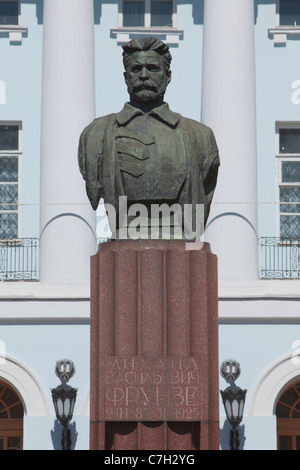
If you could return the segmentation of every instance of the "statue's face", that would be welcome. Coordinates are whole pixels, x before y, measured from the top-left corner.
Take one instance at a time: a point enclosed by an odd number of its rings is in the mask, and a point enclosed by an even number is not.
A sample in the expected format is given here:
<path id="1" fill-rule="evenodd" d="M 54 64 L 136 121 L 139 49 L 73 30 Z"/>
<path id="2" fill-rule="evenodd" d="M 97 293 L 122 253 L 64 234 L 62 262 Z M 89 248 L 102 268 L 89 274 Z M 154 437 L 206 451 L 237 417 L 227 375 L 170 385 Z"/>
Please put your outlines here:
<path id="1" fill-rule="evenodd" d="M 167 86 L 170 81 L 171 77 L 170 71 L 167 71 L 162 58 L 157 52 L 149 50 L 150 51 L 135 51 L 130 57 L 124 75 L 130 97 L 135 101 L 142 103 L 149 103 L 164 96 Z"/>

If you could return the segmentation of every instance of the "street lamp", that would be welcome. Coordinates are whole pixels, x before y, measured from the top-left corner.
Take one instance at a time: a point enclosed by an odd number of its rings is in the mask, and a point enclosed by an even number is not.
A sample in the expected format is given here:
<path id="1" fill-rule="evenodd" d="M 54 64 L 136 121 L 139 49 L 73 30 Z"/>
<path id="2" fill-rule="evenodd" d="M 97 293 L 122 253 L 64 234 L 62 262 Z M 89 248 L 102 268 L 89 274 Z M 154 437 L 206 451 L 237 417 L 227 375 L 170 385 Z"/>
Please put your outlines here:
<path id="1" fill-rule="evenodd" d="M 232 427 L 230 434 L 230 440 L 231 450 L 239 450 L 239 433 L 237 429 L 243 418 L 243 412 L 247 390 L 243 390 L 234 383 L 240 374 L 240 364 L 236 361 L 230 359 L 222 363 L 220 371 L 223 378 L 231 383 L 231 385 L 221 392 L 221 394 L 227 418 Z"/>
<path id="2" fill-rule="evenodd" d="M 54 389 L 51 389 L 53 402 L 57 419 L 59 420 L 63 427 L 62 436 L 62 450 L 71 450 L 71 433 L 68 425 L 72 418 L 77 394 L 77 390 L 66 384 L 75 373 L 75 367 L 73 362 L 66 359 L 56 361 L 55 373 L 60 379 L 62 383 Z"/>

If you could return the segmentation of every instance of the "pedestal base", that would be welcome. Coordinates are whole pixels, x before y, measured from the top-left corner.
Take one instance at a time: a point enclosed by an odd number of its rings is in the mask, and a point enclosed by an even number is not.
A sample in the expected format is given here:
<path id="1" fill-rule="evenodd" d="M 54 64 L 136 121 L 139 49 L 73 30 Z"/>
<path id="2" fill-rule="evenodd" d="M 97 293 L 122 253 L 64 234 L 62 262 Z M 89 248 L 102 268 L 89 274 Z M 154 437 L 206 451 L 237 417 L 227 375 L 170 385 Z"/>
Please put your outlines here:
<path id="1" fill-rule="evenodd" d="M 151 240 L 132 241 L 132 240 L 101 243 L 98 253 L 92 257 L 91 278 L 91 430 L 90 449 L 97 450 L 211 450 L 219 448 L 218 404 L 219 400 L 218 373 L 218 324 L 217 257 L 211 253 L 208 243 L 198 250 L 190 249 L 194 246 L 183 241 Z"/>

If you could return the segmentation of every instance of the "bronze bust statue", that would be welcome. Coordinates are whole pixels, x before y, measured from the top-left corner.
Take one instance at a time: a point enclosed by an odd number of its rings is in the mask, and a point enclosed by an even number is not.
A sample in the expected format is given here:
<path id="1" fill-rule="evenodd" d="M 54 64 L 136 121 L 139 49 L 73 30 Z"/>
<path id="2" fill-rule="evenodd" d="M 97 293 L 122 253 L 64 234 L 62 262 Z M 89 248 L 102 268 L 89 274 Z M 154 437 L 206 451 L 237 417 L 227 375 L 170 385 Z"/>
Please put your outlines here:
<path id="1" fill-rule="evenodd" d="M 207 220 L 216 183 L 219 164 L 218 148 L 212 131 L 207 126 L 173 112 L 164 101 L 164 95 L 171 78 L 170 64 L 172 58 L 167 44 L 152 37 L 147 37 L 133 40 L 123 46 L 124 75 L 130 99 L 119 113 L 107 115 L 96 119 L 84 129 L 80 137 L 78 157 L 80 170 L 86 183 L 87 194 L 94 211 L 97 207 L 102 196 L 105 204 L 111 204 L 119 213 L 119 196 L 126 196 L 129 206 L 139 203 L 149 207 L 153 204 L 178 204 L 183 208 L 188 204 L 194 207 L 198 204 L 202 204 L 204 208 L 204 227 Z"/>

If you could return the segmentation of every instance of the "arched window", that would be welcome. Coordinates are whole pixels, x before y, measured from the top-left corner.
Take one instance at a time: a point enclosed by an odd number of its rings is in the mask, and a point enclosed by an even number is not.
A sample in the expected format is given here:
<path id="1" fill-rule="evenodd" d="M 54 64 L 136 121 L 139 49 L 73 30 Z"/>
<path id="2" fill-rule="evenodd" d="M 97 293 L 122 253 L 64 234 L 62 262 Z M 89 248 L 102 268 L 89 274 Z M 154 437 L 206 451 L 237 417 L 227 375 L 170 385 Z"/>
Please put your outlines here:
<path id="1" fill-rule="evenodd" d="M 22 450 L 23 430 L 23 418 L 24 412 L 23 405 L 20 398 L 13 388 L 5 382 L 0 381 L 0 450 Z"/>
<path id="2" fill-rule="evenodd" d="M 300 450 L 300 381 L 290 387 L 285 391 L 282 394 L 279 399 L 276 407 L 277 425 L 278 450 Z"/>

